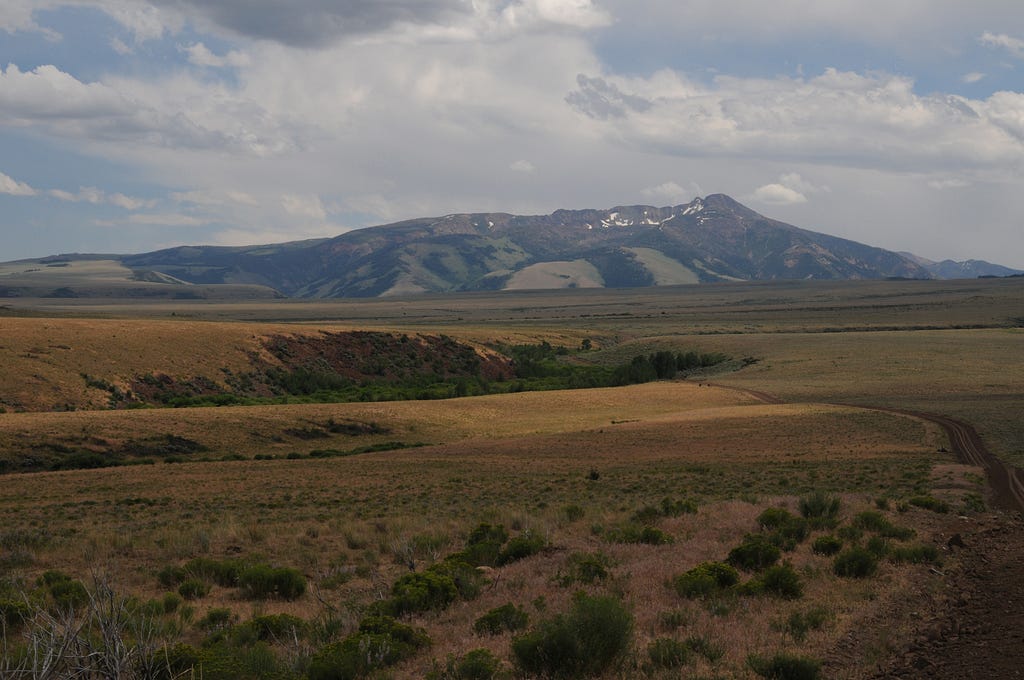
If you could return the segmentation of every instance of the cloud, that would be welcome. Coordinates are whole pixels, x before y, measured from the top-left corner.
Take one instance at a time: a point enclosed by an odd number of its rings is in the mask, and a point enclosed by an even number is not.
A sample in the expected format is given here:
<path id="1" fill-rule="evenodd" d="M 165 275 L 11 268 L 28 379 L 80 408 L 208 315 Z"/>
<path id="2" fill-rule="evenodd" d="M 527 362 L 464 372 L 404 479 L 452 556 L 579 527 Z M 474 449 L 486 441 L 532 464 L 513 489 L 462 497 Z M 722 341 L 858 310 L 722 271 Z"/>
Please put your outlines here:
<path id="1" fill-rule="evenodd" d="M 20 182 L 1 172 L 0 173 L 0 194 L 5 194 L 17 196 L 33 196 L 37 194 L 37 190 L 25 183 Z"/>
<path id="2" fill-rule="evenodd" d="M 656 186 L 648 187 L 641 190 L 641 194 L 648 199 L 661 203 L 669 203 L 673 205 L 681 204 L 687 202 L 693 198 L 702 194 L 700 186 L 692 182 L 687 189 L 672 181 L 668 181 Z"/>
<path id="3" fill-rule="evenodd" d="M 127 210 L 135 210 L 146 207 L 153 207 L 157 202 L 153 200 L 146 200 L 128 196 L 121 193 L 108 194 L 96 187 L 81 187 L 77 193 L 73 193 L 59 189 L 51 189 L 45 193 L 64 202 L 88 203 L 95 205 L 108 204 Z"/>
<path id="4" fill-rule="evenodd" d="M 203 43 L 199 42 L 188 46 L 179 47 L 188 55 L 189 62 L 195 65 L 214 68 L 233 67 L 246 67 L 250 62 L 248 55 L 241 51 L 233 50 L 222 56 L 217 55 L 210 51 Z"/>
<path id="5" fill-rule="evenodd" d="M 987 31 L 978 39 L 980 43 L 988 47 L 1004 49 L 1016 58 L 1024 58 L 1024 40 L 1004 34 L 995 34 Z"/>
<path id="6" fill-rule="evenodd" d="M 509 168 L 516 172 L 527 174 L 535 172 L 536 169 L 533 163 L 527 160 L 518 160 L 510 164 Z"/>
<path id="7" fill-rule="evenodd" d="M 680 155 L 712 155 L 755 158 L 785 162 L 795 160 L 844 165 L 916 169 L 934 164 L 956 166 L 1014 167 L 1024 160 L 1024 95 L 1001 91 L 982 101 L 951 95 L 916 95 L 912 79 L 881 73 L 861 74 L 828 69 L 814 78 L 755 79 L 719 76 L 711 86 L 701 86 L 657 74 L 646 80 L 580 78 L 580 87 L 569 98 L 579 113 L 602 123 L 611 139 L 653 152 Z M 630 88 L 643 89 L 644 107 L 615 103 L 634 101 Z M 581 106 L 577 103 L 610 101 L 608 105 Z M 617 99 L 595 96 L 600 91 L 616 94 Z"/>
<path id="8" fill-rule="evenodd" d="M 959 178 L 944 178 L 940 179 L 935 179 L 927 182 L 927 187 L 940 191 L 944 191 L 952 189 L 957 189 L 966 188 L 972 186 L 972 182 Z"/>
<path id="9" fill-rule="evenodd" d="M 124 79 L 85 83 L 52 65 L 44 65 L 24 73 L 13 63 L 4 71 L 0 68 L 0 123 L 22 127 L 39 127 L 54 135 L 90 142 L 94 141 L 123 142 L 154 148 L 195 149 L 217 149 L 256 155 L 273 155 L 296 147 L 299 143 L 280 122 L 252 101 L 240 96 L 224 85 L 213 85 L 181 76 L 149 82 Z"/>
<path id="10" fill-rule="evenodd" d="M 139 225 L 149 225 L 179 227 L 196 227 L 208 224 L 208 221 L 194 216 L 172 213 L 140 213 L 128 216 L 126 220 L 129 223 Z"/>
<path id="11" fill-rule="evenodd" d="M 795 204 L 806 203 L 808 199 L 805 195 L 798 191 L 779 183 L 772 183 L 760 187 L 755 190 L 751 197 L 752 200 L 771 205 L 791 205 Z"/>
<path id="12" fill-rule="evenodd" d="M 281 199 L 281 204 L 283 208 L 289 215 L 301 217 L 306 217 L 321 221 L 326 219 L 326 212 L 320 198 L 315 195 L 284 194 Z"/>
<path id="13" fill-rule="evenodd" d="M 818 186 L 806 180 L 799 173 L 787 173 L 780 176 L 777 182 L 767 184 L 758 188 L 749 196 L 749 200 L 771 205 L 794 205 L 808 202 L 808 195 L 821 192 L 829 193 L 831 189 L 826 186 Z"/>
<path id="14" fill-rule="evenodd" d="M 968 84 L 974 84 L 979 82 L 986 77 L 986 73 L 976 72 L 971 72 L 966 74 L 961 77 L 961 82 Z"/>
<path id="15" fill-rule="evenodd" d="M 502 19 L 512 27 L 532 26 L 543 24 L 561 25 L 581 29 L 589 29 L 606 26 L 613 22 L 609 13 L 596 7 L 591 0 L 523 0 L 510 4 L 502 10 Z"/>
<path id="16" fill-rule="evenodd" d="M 601 120 L 624 117 L 630 112 L 646 112 L 653 106 L 652 102 L 640 96 L 623 93 L 616 85 L 598 77 L 589 77 L 580 73 L 577 77 L 578 88 L 566 95 L 566 102 L 576 110 L 590 117 Z"/>

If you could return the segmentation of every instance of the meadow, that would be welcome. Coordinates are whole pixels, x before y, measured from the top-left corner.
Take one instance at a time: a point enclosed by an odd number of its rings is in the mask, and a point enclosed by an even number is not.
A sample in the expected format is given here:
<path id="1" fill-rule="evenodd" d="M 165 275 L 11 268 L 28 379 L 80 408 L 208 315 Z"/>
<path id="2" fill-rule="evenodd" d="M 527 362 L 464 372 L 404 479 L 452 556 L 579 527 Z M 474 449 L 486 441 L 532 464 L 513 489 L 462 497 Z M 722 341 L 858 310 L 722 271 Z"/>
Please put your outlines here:
<path id="1" fill-rule="evenodd" d="M 915 418 L 861 409 L 857 405 L 895 406 L 951 415 L 975 424 L 991 450 L 1009 462 L 1024 459 L 1020 355 L 1024 357 L 1024 285 L 1018 281 L 789 283 L 621 291 L 581 291 L 298 303 L 292 301 L 91 303 L 80 300 L 5 300 L 0 321 L 0 456 L 83 444 L 111 448 L 187 440 L 200 448 L 124 467 L 0 475 L 0 607 L 4 607 L 6 670 L 39 665 L 30 642 L 82 623 L 100 639 L 103 593 L 117 601 L 126 677 L 629 677 L 866 677 L 900 646 L 915 613 L 906 598 L 938 594 L 961 558 L 946 549 L 946 538 L 989 515 L 983 472 L 957 463 L 940 428 Z M 118 384 L 143 371 L 185 376 L 242 371 L 263 336 L 341 329 L 448 335 L 473 345 L 546 342 L 569 349 L 564 361 L 608 365 L 657 350 L 722 352 L 735 361 L 680 379 L 609 388 L 503 394 L 425 401 L 108 410 L 106 395 L 81 377 Z M 614 653 L 600 668 L 569 663 L 585 640 L 564 632 L 584 618 Z M 838 642 L 869 623 L 876 635 L 855 659 L 838 651 Z M 261 591 L 255 576 L 293 578 Z M 855 557 L 872 566 L 865 574 L 840 566 Z M 357 664 L 349 657 L 354 644 L 376 660 Z M 68 582 L 82 584 L 83 598 L 67 598 Z M 783 403 L 768 403 L 747 390 L 774 395 Z"/>

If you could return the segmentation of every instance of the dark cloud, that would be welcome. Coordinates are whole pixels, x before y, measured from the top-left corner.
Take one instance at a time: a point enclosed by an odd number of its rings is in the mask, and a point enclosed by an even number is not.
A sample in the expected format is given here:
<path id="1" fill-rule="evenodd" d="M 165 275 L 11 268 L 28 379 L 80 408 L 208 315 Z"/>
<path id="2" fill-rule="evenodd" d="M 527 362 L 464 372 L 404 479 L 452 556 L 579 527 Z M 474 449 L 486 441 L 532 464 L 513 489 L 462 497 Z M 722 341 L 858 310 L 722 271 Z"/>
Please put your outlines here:
<path id="1" fill-rule="evenodd" d="M 596 119 L 605 120 L 624 117 L 629 111 L 640 112 L 648 111 L 653 103 L 643 97 L 623 93 L 615 84 L 609 83 L 602 78 L 597 77 L 591 78 L 579 73 L 577 77 L 578 89 L 568 94 L 566 100 L 573 108 L 582 113 Z"/>
<path id="2" fill-rule="evenodd" d="M 467 0 L 296 0 L 292 2 L 267 0 L 155 0 L 154 4 L 181 10 L 191 16 L 200 15 L 221 28 L 250 38 L 271 40 L 295 47 L 316 47 L 331 43 L 348 36 L 378 32 L 400 23 L 437 23 L 472 10 Z"/>

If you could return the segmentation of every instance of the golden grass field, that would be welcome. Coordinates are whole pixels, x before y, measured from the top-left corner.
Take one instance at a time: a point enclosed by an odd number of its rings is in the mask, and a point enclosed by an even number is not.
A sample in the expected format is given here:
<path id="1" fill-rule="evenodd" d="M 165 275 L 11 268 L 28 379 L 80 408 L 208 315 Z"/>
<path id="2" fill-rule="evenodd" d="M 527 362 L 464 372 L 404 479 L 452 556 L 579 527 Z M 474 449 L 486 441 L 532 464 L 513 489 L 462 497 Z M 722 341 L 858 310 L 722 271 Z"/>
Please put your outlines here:
<path id="1" fill-rule="evenodd" d="M 296 602 L 242 600 L 230 589 L 214 587 L 179 624 L 180 639 L 198 645 L 206 634 L 195 625 L 211 608 L 228 607 L 241 622 L 258 613 L 287 612 L 311 621 L 333 612 L 351 631 L 365 605 L 383 596 L 412 559 L 419 569 L 461 548 L 470 529 L 485 521 L 542 534 L 550 547 L 539 555 L 496 569 L 478 599 L 409 618 L 434 640 L 430 649 L 389 670 L 385 677 L 422 678 L 437 661 L 484 646 L 512 667 L 511 635 L 478 636 L 472 621 L 493 607 L 510 601 L 524 607 L 535 621 L 566 609 L 574 588 L 554 582 L 573 552 L 602 553 L 612 559 L 612 578 L 585 589 L 620 596 L 635 616 L 633 654 L 611 677 L 680 677 L 644 666 L 647 644 L 657 638 L 703 636 L 723 648 L 720 660 L 693 659 L 685 671 L 703 677 L 753 677 L 747 655 L 785 650 L 826 661 L 828 677 L 861 678 L 898 646 L 911 610 L 893 605 L 908 595 L 941 591 L 942 580 L 929 565 L 883 563 L 876 577 L 857 581 L 833 575 L 830 558 L 812 554 L 808 541 L 786 555 L 806 585 L 799 601 L 754 597 L 702 601 L 678 597 L 665 583 L 704 560 L 723 560 L 768 507 L 785 506 L 795 513 L 799 497 L 822 490 L 843 500 L 843 522 L 880 501 L 892 522 L 917 530 L 916 542 L 939 544 L 960 519 L 900 503 L 925 492 L 974 517 L 985 489 L 982 471 L 955 463 L 941 429 L 915 419 L 835 404 L 885 405 L 947 414 L 973 423 L 994 452 L 1009 461 L 1024 462 L 1024 330 L 1024 283 L 1013 281 L 745 285 L 646 291 L 576 291 L 333 302 L 87 304 L 82 301 L 4 301 L 0 329 L 0 452 L 29 449 L 34 443 L 102 440 L 111 443 L 168 433 L 201 442 L 209 459 L 236 454 L 245 459 L 0 476 L 0 578 L 32 580 L 47 569 L 60 569 L 86 581 L 101 571 L 119 591 L 150 599 L 164 594 L 155 573 L 196 556 L 251 556 L 303 570 L 312 591 Z M 262 336 L 344 328 L 440 333 L 475 342 L 550 342 L 575 348 L 588 337 L 599 350 L 577 360 L 607 362 L 659 349 L 719 351 L 758 362 L 732 372 L 618 388 L 496 395 L 449 400 L 110 411 L 102 391 L 86 388 L 82 372 L 117 383 L 143 371 L 183 375 L 243 369 Z M 698 512 L 658 521 L 675 542 L 659 546 L 610 543 L 606 532 L 665 497 L 698 501 Z M 381 424 L 389 432 L 303 441 L 288 430 L 329 420 Z M 835 660 L 836 642 L 867 621 L 882 628 L 869 655 L 857 662 Z M 327 447 L 344 450 L 385 441 L 425 446 L 327 459 L 251 460 Z M 828 622 L 799 641 L 784 629 L 790 615 L 816 607 L 827 610 Z M 772 393 L 788 403 L 768 404 L 730 386 Z M 12 548 L 5 537 L 34 535 L 40 540 Z M 292 659 L 310 651 L 283 646 L 279 655 Z M 943 553 L 944 569 L 955 569 L 957 555 Z M 92 410 L 53 412 L 63 404 Z"/>

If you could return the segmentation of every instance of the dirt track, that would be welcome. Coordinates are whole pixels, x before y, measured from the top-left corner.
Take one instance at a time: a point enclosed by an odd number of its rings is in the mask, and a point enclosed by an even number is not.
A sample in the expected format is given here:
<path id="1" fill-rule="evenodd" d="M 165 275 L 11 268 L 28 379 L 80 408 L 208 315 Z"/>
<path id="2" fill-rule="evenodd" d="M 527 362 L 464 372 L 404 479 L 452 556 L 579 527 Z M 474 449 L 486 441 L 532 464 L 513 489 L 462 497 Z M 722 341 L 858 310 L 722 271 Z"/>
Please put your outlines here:
<path id="1" fill-rule="evenodd" d="M 847 406 L 906 415 L 939 424 L 948 435 L 953 454 L 963 463 L 984 468 L 992 491 L 991 505 L 1001 513 L 969 519 L 946 517 L 934 533 L 945 542 L 950 559 L 936 575 L 942 579 L 940 588 L 934 591 L 923 584 L 916 592 L 906 592 L 881 619 L 863 621 L 858 629 L 843 637 L 824 664 L 827 677 L 884 679 L 891 678 L 914 678 L 941 680 L 1024 678 L 1024 517 L 1024 472 L 996 458 L 986 447 L 973 425 L 945 416 L 896 408 L 841 404 Z M 888 654 L 870 673 L 851 673 L 858 662 L 879 649 L 879 630 L 903 629 L 899 640 L 888 640 Z M 782 399 L 770 394 L 721 385 L 715 385 L 745 393 L 768 403 L 782 403 Z"/>

